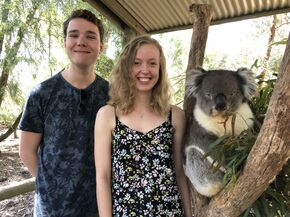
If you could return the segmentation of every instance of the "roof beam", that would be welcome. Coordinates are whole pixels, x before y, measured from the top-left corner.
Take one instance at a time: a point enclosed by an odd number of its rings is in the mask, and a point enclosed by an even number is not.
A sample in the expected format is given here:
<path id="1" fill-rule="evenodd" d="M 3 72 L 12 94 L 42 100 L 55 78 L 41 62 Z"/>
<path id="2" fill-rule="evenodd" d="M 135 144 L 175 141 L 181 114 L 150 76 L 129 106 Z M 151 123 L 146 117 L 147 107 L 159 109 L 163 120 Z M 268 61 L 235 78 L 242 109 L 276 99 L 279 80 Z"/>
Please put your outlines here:
<path id="1" fill-rule="evenodd" d="M 122 31 L 129 28 L 130 29 L 138 34 L 142 34 L 147 33 L 146 29 L 122 6 L 118 1 L 112 0 L 83 0 L 89 3 L 91 5 L 104 16 L 119 27 Z"/>
<path id="2" fill-rule="evenodd" d="M 285 8 L 281 9 L 277 9 L 269 11 L 257 12 L 253 14 L 251 14 L 240 16 L 224 19 L 216 20 L 212 20 L 211 24 L 209 25 L 218 25 L 233 22 L 250 19 L 253 19 L 261 17 L 274 15 L 277 14 L 289 13 L 290 12 L 290 8 Z M 157 34 L 175 31 L 185 30 L 188 29 L 192 29 L 192 24 L 188 24 L 190 25 L 186 25 L 170 28 L 166 28 L 148 32 L 148 34 Z"/>
<path id="3" fill-rule="evenodd" d="M 126 24 L 117 16 L 104 5 L 101 1 L 95 0 L 82 0 L 89 4 L 101 14 L 113 23 L 120 29 L 123 30 L 127 28 Z"/>

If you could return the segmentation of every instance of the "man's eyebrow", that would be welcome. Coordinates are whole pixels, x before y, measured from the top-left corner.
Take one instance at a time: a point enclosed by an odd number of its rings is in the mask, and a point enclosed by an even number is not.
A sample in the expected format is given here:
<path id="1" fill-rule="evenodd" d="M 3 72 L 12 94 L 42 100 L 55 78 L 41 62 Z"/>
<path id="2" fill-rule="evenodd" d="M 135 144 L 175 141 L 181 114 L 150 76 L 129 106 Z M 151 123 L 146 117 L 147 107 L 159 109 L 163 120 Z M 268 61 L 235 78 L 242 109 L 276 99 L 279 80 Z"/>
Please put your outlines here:
<path id="1" fill-rule="evenodd" d="M 86 34 L 92 34 L 97 35 L 97 33 L 93 31 L 88 30 L 87 32 L 86 30 Z M 76 29 L 75 30 L 71 30 L 67 33 L 77 33 L 80 31 Z"/>
<path id="2" fill-rule="evenodd" d="M 91 34 L 97 35 L 97 33 L 93 31 L 89 31 L 91 30 L 87 31 L 86 32 L 86 33 Z"/>
<path id="3" fill-rule="evenodd" d="M 68 31 L 68 33 L 75 33 L 80 31 L 77 30 L 72 30 Z"/>

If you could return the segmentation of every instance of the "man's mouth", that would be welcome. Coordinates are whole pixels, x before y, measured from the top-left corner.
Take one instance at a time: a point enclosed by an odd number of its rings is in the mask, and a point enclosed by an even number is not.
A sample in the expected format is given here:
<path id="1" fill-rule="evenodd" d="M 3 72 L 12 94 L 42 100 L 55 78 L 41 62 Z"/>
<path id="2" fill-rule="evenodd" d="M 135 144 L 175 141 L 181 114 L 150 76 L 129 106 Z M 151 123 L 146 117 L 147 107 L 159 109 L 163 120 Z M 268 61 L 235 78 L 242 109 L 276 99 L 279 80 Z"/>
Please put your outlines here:
<path id="1" fill-rule="evenodd" d="M 80 53 L 91 53 L 88 51 L 81 51 L 77 50 L 73 52 Z"/>

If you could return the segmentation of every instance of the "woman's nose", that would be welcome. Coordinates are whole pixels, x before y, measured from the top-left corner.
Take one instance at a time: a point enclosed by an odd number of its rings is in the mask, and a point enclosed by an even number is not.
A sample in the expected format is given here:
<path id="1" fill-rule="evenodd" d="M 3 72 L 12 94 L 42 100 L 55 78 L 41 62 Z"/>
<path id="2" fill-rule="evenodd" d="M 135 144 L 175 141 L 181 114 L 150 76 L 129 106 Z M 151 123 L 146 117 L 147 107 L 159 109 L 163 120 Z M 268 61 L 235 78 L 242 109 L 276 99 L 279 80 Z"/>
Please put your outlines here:
<path id="1" fill-rule="evenodd" d="M 144 73 L 148 73 L 149 72 L 147 64 L 142 64 L 141 67 L 141 72 Z"/>

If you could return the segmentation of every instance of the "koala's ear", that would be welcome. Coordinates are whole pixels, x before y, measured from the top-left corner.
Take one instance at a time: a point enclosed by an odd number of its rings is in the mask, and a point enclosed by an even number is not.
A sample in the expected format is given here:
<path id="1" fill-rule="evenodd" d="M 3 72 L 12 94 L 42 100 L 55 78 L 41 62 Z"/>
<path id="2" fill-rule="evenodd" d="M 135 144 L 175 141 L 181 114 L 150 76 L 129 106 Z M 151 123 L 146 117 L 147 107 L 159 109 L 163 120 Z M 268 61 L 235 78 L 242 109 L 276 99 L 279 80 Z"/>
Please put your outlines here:
<path id="1" fill-rule="evenodd" d="M 202 82 L 203 78 L 207 71 L 200 67 L 196 67 L 198 68 L 193 69 L 188 72 L 189 75 L 187 80 L 185 84 L 186 86 L 186 90 L 185 94 L 187 97 L 192 95 L 195 96 L 200 88 L 200 86 Z"/>
<path id="2" fill-rule="evenodd" d="M 241 78 L 242 88 L 243 88 L 244 96 L 248 99 L 250 99 L 255 93 L 257 88 L 257 84 L 256 83 L 254 74 L 250 69 L 246 68 L 239 68 L 237 71 L 238 76 Z"/>

